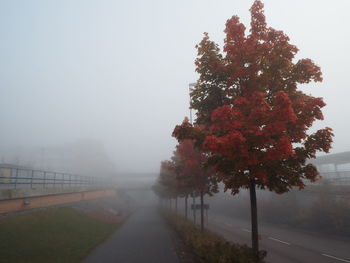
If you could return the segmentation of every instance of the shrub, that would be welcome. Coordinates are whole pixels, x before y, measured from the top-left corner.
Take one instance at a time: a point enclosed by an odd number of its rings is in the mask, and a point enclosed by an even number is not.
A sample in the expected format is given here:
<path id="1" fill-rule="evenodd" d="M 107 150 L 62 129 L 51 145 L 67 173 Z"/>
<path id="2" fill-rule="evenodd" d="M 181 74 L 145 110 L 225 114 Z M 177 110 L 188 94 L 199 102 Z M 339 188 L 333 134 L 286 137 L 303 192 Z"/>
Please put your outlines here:
<path id="1" fill-rule="evenodd" d="M 179 235 L 184 242 L 186 246 L 190 247 L 194 253 L 201 261 L 201 263 L 255 263 L 254 255 L 252 249 L 245 245 L 234 244 L 226 241 L 221 237 L 208 230 L 200 231 L 199 227 L 179 216 L 177 216 L 167 211 L 162 210 L 162 214 L 165 219 L 170 225 Z"/>

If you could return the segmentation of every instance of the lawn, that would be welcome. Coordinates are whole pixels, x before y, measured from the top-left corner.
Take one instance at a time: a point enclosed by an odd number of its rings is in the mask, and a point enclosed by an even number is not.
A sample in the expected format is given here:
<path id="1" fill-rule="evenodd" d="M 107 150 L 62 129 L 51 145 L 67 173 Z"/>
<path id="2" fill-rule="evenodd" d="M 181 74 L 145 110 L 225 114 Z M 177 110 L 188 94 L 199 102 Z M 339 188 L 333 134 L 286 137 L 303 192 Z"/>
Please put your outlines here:
<path id="1" fill-rule="evenodd" d="M 42 263 L 54 263 L 58 262 L 67 263 L 74 263 L 79 262 L 94 248 L 108 237 L 118 228 L 120 224 L 104 222 L 95 218 L 88 216 L 84 213 L 71 208 L 64 207 L 44 210 L 19 215 L 0 218 L 0 262 L 13 263 Z"/>

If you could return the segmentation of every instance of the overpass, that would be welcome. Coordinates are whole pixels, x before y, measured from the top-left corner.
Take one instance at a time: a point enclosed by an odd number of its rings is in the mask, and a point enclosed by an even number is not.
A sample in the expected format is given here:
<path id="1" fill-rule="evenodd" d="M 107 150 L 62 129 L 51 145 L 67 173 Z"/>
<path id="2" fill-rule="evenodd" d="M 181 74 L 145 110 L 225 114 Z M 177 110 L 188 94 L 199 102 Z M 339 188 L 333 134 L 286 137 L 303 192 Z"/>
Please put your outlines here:
<path id="1" fill-rule="evenodd" d="M 52 171 L 35 170 L 27 167 L 9 164 L 0 164 L 0 214 L 31 209 L 36 208 L 94 199 L 115 196 L 117 192 L 110 180 L 79 175 Z"/>
<path id="2" fill-rule="evenodd" d="M 323 177 L 329 179 L 338 179 L 338 181 L 347 181 L 347 177 L 350 181 L 350 171 L 348 167 L 350 167 L 350 151 L 346 151 L 346 152 L 337 153 L 333 154 L 329 154 L 318 157 L 315 159 L 309 161 L 310 163 L 315 165 L 320 172 Z M 340 166 L 346 167 L 346 169 L 339 169 L 339 165 Z"/>

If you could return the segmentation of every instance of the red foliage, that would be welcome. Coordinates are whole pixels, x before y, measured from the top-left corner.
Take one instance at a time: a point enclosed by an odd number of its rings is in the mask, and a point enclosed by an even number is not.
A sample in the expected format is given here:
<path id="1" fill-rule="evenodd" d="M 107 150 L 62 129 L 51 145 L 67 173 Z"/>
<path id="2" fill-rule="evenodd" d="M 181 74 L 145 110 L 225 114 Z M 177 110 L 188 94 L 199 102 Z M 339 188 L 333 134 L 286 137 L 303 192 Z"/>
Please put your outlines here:
<path id="1" fill-rule="evenodd" d="M 160 171 L 157 183 L 153 186 L 153 189 L 158 196 L 162 198 L 174 198 L 181 194 L 179 192 L 178 182 L 176 179 L 176 172 L 175 167 L 173 162 L 169 161 L 162 161 L 161 164 Z"/>
<path id="2" fill-rule="evenodd" d="M 217 182 L 214 169 L 211 167 L 206 167 L 207 157 L 204 153 L 197 148 L 195 148 L 193 140 L 186 139 L 182 141 L 178 144 L 174 153 L 173 161 L 176 166 L 179 167 L 177 175 L 177 179 L 184 189 L 188 189 L 191 194 L 193 191 L 200 192 L 211 195 L 213 193 L 217 192 Z"/>
<path id="3" fill-rule="evenodd" d="M 289 43 L 289 38 L 282 32 L 267 26 L 261 1 L 256 0 L 250 10 L 251 14 L 250 34 L 246 35 L 246 28 L 235 15 L 226 22 L 224 46 L 222 55 L 217 44 L 210 40 L 207 32 L 198 47 L 198 57 L 196 61 L 197 71 L 200 75 L 197 84 L 191 92 L 191 105 L 197 112 L 196 125 L 192 126 L 186 119 L 182 125 L 176 127 L 173 134 L 178 140 L 193 139 L 199 149 L 207 151 L 209 158 L 208 163 L 213 164 L 226 188 L 237 194 L 240 187 L 249 188 L 252 179 L 258 187 L 281 193 L 285 192 L 294 186 L 303 188 L 305 179 L 317 181 L 318 173 L 315 167 L 307 163 L 307 159 L 315 157 L 317 151 L 329 152 L 333 134 L 330 128 L 322 129 L 311 135 L 307 133 L 314 121 L 323 119 L 322 108 L 326 105 L 321 98 L 316 98 L 297 90 L 297 84 L 322 81 L 322 74 L 319 67 L 309 59 L 304 59 L 294 62 L 294 57 L 298 51 L 297 47 Z"/>

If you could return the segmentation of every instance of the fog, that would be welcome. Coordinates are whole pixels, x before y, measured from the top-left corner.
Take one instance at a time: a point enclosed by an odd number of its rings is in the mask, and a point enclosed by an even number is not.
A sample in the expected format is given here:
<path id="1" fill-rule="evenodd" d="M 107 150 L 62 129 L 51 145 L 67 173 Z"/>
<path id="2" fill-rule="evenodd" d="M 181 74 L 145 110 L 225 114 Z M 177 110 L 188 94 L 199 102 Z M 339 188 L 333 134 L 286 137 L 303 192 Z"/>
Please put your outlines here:
<path id="1" fill-rule="evenodd" d="M 106 169 L 105 173 L 154 173 L 158 171 L 160 161 L 170 157 L 176 142 L 171 136 L 172 129 L 188 114 L 188 84 L 197 80 L 194 64 L 196 54 L 195 45 L 201 40 L 203 32 L 208 32 L 212 39 L 222 45 L 224 36 L 223 32 L 225 21 L 237 13 L 245 24 L 249 23 L 249 11 L 252 1 L 162 1 L 158 0 L 144 1 L 49 1 L 39 0 L 25 1 L 0 1 L 0 98 L 0 118 L 1 122 L 0 155 L 2 162 L 45 167 L 49 169 L 72 170 L 77 173 L 88 173 L 83 168 L 89 165 L 99 170 Z M 291 1 L 264 0 L 268 25 L 285 31 L 300 50 L 298 57 L 309 57 L 322 67 L 324 82 L 316 85 L 312 84 L 304 88 L 308 93 L 324 97 L 327 106 L 324 111 L 325 121 L 316 124 L 316 128 L 327 126 L 334 128 L 335 137 L 332 153 L 350 150 L 350 141 L 348 137 L 349 125 L 344 117 L 348 111 L 348 74 L 350 55 L 347 49 L 350 44 L 350 32 L 348 28 L 348 13 L 350 2 L 345 0 L 327 1 Z M 60 161 L 50 163 L 42 156 L 59 154 Z M 66 164 L 80 158 L 82 163 L 75 167 Z M 61 157 L 65 157 L 68 162 L 63 162 Z"/>

